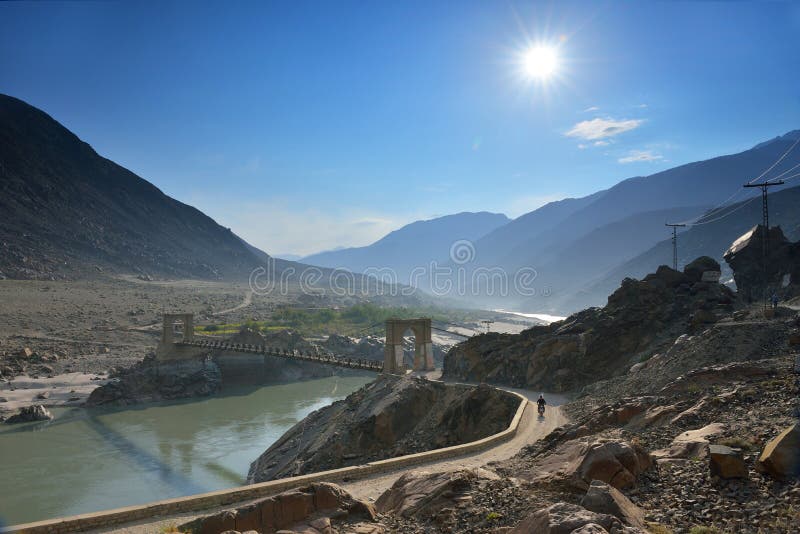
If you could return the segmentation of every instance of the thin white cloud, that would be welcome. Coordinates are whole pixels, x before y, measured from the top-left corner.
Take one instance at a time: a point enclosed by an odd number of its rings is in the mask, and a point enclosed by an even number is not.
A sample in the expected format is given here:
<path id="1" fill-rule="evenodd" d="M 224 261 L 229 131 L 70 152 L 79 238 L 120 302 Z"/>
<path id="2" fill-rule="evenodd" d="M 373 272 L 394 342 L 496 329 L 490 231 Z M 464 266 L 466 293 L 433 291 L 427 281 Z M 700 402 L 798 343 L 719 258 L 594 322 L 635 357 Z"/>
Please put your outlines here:
<path id="1" fill-rule="evenodd" d="M 586 113 L 592 112 L 599 111 L 600 108 L 597 106 L 592 106 L 587 108 L 583 111 Z"/>
<path id="2" fill-rule="evenodd" d="M 599 147 L 603 146 L 607 146 L 611 143 L 608 141 L 601 140 L 599 141 L 595 141 L 593 144 L 593 146 Z"/>
<path id="3" fill-rule="evenodd" d="M 597 118 L 580 122 L 573 126 L 565 135 L 569 137 L 574 137 L 586 140 L 597 140 L 612 137 L 639 127 L 645 121 L 637 119 L 616 120 L 611 118 Z"/>
<path id="4" fill-rule="evenodd" d="M 650 150 L 630 150 L 627 155 L 618 159 L 618 163 L 624 164 L 640 162 L 650 162 L 663 160 L 663 156 Z"/>
<path id="5" fill-rule="evenodd" d="M 648 107 L 648 104 L 645 104 L 643 103 L 636 106 L 637 107 L 643 109 Z"/>

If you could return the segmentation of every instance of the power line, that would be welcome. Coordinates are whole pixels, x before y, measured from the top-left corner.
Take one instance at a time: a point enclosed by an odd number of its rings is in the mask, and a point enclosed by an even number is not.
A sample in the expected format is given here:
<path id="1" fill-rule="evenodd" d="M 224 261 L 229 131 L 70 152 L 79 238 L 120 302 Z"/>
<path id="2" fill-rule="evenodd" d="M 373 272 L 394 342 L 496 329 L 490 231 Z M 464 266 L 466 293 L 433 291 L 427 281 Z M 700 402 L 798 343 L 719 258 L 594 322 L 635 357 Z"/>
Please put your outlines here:
<path id="1" fill-rule="evenodd" d="M 742 189 L 737 189 L 733 194 L 713 208 L 705 213 L 693 218 L 681 222 L 685 224 L 693 226 L 700 224 L 706 224 L 727 216 L 739 209 L 739 208 L 717 219 L 704 221 L 700 223 L 696 222 L 710 215 L 725 208 L 728 203 L 742 192 Z M 751 184 L 762 178 L 779 164 L 800 142 L 799 137 L 778 159 L 758 176 L 746 183 Z M 785 171 L 772 180 L 776 180 L 800 166 L 800 162 L 798 164 Z M 795 174 L 785 180 L 799 176 L 800 174 Z"/>

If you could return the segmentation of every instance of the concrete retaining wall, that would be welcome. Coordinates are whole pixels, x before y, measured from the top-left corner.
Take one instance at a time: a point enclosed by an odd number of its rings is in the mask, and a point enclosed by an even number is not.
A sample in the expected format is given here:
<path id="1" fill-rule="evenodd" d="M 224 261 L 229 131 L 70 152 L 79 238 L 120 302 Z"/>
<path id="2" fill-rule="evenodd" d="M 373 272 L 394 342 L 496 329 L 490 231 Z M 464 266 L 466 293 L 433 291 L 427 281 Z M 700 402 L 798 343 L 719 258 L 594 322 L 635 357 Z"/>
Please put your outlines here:
<path id="1" fill-rule="evenodd" d="M 520 403 L 514 417 L 506 430 L 479 440 L 464 444 L 372 462 L 361 465 L 342 468 L 189 496 L 159 501 L 147 504 L 36 522 L 12 526 L 0 529 L 1 533 L 23 533 L 28 534 L 77 532 L 179 513 L 201 511 L 274 495 L 292 488 L 322 481 L 329 482 L 349 481 L 377 474 L 387 473 L 402 468 L 466 455 L 482 451 L 507 441 L 515 436 L 528 403 L 526 398 L 514 392 L 504 391 L 520 398 Z"/>

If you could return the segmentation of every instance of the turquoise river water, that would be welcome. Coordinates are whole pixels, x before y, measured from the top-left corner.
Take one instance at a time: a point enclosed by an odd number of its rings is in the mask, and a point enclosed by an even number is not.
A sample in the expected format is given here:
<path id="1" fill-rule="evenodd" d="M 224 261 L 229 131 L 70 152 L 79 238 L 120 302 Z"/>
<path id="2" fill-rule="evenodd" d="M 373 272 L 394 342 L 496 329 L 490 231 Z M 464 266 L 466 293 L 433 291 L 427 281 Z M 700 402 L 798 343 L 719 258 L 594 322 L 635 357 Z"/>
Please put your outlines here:
<path id="1" fill-rule="evenodd" d="M 370 381 L 371 377 L 332 377 L 281 385 L 228 389 L 222 395 L 206 399 L 166 404 L 153 404 L 119 410 L 52 409 L 56 417 L 52 422 L 21 425 L 0 425 L 0 526 L 120 507 L 243 485 L 250 464 L 291 426 L 311 412 L 344 397 Z"/>

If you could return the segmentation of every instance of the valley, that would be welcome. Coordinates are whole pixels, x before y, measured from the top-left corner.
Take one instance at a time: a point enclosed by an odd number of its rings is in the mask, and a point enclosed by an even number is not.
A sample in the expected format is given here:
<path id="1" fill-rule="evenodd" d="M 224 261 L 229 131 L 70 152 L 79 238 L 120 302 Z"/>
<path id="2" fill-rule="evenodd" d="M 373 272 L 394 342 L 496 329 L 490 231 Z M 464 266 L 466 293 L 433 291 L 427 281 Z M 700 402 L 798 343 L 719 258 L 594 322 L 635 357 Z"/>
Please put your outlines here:
<path id="1" fill-rule="evenodd" d="M 626 1 L 402 2 L 237 2 L 165 0 L 161 2 L 0 2 L 0 534 L 797 534 L 800 530 L 800 128 L 800 4 L 789 2 L 678 2 Z"/>

